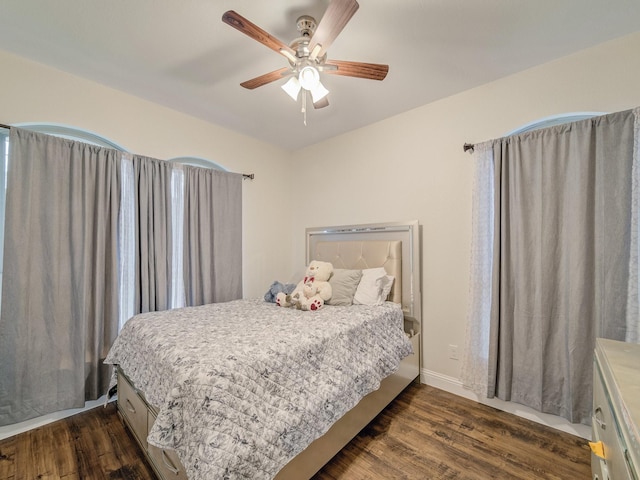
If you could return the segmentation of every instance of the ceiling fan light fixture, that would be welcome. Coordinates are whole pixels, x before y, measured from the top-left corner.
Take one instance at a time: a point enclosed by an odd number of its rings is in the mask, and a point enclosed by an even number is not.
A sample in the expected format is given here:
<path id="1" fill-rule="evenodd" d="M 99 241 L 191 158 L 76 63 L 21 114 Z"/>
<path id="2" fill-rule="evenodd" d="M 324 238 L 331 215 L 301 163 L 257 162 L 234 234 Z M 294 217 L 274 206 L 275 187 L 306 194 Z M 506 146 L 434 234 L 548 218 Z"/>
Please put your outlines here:
<path id="1" fill-rule="evenodd" d="M 302 87 L 307 90 L 312 91 L 317 88 L 320 83 L 320 78 L 318 70 L 314 66 L 308 65 L 301 69 L 298 77 L 299 83 Z"/>
<path id="2" fill-rule="evenodd" d="M 297 101 L 301 87 L 299 80 L 294 75 L 283 85 L 280 87 L 295 101 Z"/>
<path id="3" fill-rule="evenodd" d="M 313 103 L 315 103 L 327 96 L 329 92 L 319 80 L 318 84 L 314 89 L 310 90 L 312 97 Z"/>

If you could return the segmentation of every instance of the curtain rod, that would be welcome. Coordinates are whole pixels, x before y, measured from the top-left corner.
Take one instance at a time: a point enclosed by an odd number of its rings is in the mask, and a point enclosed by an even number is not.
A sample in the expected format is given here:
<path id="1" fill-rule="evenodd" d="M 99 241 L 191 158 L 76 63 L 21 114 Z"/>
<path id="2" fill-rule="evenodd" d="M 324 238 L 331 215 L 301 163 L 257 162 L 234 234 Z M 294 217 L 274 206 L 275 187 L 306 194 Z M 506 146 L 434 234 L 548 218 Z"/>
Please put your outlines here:
<path id="1" fill-rule="evenodd" d="M 248 179 L 252 180 L 255 178 L 255 174 L 251 173 L 253 174 L 242 174 L 243 178 L 244 179 Z M 0 128 L 10 129 L 13 128 L 9 125 L 4 124 L 0 123 Z"/>
<path id="2" fill-rule="evenodd" d="M 463 146 L 464 152 L 470 151 L 469 150 L 473 152 L 474 148 L 474 144 L 469 143 L 465 143 Z"/>

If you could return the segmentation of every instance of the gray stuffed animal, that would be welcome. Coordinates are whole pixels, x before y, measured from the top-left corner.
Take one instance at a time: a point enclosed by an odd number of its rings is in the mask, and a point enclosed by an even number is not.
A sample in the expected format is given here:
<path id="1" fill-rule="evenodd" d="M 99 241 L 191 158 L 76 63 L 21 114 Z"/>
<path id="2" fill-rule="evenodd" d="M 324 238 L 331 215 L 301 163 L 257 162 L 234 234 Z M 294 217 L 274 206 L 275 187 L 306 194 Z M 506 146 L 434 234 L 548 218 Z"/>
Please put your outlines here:
<path id="1" fill-rule="evenodd" d="M 263 299 L 267 302 L 275 303 L 277 294 L 281 292 L 287 294 L 287 295 L 291 294 L 296 287 L 296 284 L 284 284 L 278 281 L 274 281 L 267 292 L 266 292 Z"/>

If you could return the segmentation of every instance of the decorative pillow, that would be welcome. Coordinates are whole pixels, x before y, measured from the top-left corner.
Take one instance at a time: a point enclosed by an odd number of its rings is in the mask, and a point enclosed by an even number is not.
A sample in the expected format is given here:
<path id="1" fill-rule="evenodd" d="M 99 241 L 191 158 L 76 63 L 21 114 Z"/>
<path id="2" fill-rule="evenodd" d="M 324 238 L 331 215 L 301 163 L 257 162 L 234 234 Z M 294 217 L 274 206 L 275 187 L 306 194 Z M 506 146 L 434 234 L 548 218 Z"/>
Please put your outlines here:
<path id="1" fill-rule="evenodd" d="M 386 275 L 381 281 L 381 288 L 380 299 L 381 303 L 385 302 L 391 291 L 395 277 L 391 275 Z"/>
<path id="2" fill-rule="evenodd" d="M 386 270 L 382 267 L 374 268 L 362 270 L 362 277 L 359 284 L 353 299 L 353 304 L 374 305 L 384 303 L 391 289 L 394 277 L 387 274 Z"/>
<path id="3" fill-rule="evenodd" d="M 332 288 L 332 297 L 326 302 L 328 305 L 341 306 L 349 306 L 353 304 L 354 295 L 362 277 L 362 270 L 334 269 L 333 274 L 330 278 L 329 282 Z"/>

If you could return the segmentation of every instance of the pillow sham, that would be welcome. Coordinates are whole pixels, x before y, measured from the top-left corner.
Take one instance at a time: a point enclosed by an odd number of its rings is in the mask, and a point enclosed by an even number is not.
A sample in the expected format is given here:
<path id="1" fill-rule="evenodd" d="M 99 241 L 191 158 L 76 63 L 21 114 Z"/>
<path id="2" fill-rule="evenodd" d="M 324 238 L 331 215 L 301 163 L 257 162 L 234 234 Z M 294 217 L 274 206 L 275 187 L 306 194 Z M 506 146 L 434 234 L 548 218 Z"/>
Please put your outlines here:
<path id="1" fill-rule="evenodd" d="M 381 286 L 380 299 L 381 303 L 385 302 L 391 291 L 395 278 L 391 275 L 386 275 L 381 281 Z"/>
<path id="2" fill-rule="evenodd" d="M 341 306 L 349 306 L 353 304 L 354 295 L 362 277 L 362 270 L 334 269 L 333 274 L 330 278 L 329 283 L 332 288 L 332 297 L 326 302 L 328 305 Z"/>
<path id="3" fill-rule="evenodd" d="M 391 290 L 394 278 L 393 276 L 388 275 L 384 267 L 376 267 L 378 268 L 364 269 L 362 272 L 362 277 L 359 284 L 353 299 L 353 304 L 374 305 L 384 303 Z"/>

